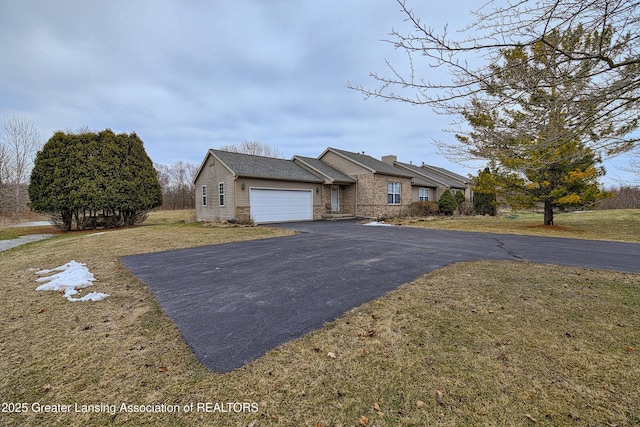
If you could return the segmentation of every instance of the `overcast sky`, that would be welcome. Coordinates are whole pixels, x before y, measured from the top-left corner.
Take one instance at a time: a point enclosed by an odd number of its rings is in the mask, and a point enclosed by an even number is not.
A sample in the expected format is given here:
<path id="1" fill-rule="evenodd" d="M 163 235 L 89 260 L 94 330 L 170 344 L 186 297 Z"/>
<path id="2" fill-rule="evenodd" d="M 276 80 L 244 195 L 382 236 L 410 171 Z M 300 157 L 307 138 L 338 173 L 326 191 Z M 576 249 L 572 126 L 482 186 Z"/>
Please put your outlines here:
<path id="1" fill-rule="evenodd" d="M 404 55 L 382 41 L 392 29 L 407 28 L 396 0 L 232 0 L 224 1 L 188 0 L 136 0 L 82 1 L 0 0 L 0 118 L 15 114 L 33 121 L 45 142 L 56 130 L 111 129 L 116 132 L 137 132 L 154 162 L 169 164 L 180 160 L 199 164 L 208 149 L 255 139 L 278 149 L 288 158 L 295 154 L 316 157 L 328 146 L 369 154 L 377 158 L 394 153 L 400 161 L 439 165 L 464 175 L 476 172 L 479 165 L 468 170 L 439 156 L 432 139 L 446 140 L 454 137 L 442 131 L 450 120 L 425 108 L 373 99 L 364 102 L 362 95 L 345 87 L 350 83 L 376 87 L 368 72 L 387 73 L 385 58 L 396 64 L 406 63 Z M 409 0 L 419 10 L 423 22 L 438 29 L 448 22 L 451 28 L 459 28 L 472 19 L 469 11 L 479 3 L 471 0 L 445 1 Z M 626 178 L 625 173 L 608 163 L 609 176 Z"/>

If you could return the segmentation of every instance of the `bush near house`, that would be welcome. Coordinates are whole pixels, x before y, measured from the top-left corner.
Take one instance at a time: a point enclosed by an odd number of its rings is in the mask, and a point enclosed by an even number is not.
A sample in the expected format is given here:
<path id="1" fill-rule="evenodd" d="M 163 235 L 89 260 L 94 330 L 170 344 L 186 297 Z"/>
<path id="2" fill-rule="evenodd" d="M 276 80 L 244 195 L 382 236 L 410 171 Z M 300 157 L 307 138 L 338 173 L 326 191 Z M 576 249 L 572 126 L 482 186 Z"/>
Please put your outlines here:
<path id="1" fill-rule="evenodd" d="M 439 207 L 437 202 L 429 201 L 417 201 L 410 204 L 409 210 L 410 216 L 416 217 L 436 215 L 439 213 Z"/>
<path id="2" fill-rule="evenodd" d="M 455 198 L 449 189 L 446 189 L 438 201 L 439 208 L 441 213 L 445 215 L 452 215 L 455 211 L 458 205 Z"/>

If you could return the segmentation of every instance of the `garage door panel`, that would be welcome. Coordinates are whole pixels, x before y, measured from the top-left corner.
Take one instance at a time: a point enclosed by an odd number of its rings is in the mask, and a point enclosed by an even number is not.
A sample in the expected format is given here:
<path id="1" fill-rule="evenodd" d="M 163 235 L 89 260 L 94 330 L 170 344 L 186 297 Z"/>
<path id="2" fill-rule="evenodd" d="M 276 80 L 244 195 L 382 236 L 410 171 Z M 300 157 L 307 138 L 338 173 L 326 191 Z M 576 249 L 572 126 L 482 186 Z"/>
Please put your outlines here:
<path id="1" fill-rule="evenodd" d="M 252 188 L 250 191 L 250 203 L 251 215 L 256 223 L 288 221 L 309 220 L 313 220 L 312 191 L 308 190 L 261 189 Z"/>

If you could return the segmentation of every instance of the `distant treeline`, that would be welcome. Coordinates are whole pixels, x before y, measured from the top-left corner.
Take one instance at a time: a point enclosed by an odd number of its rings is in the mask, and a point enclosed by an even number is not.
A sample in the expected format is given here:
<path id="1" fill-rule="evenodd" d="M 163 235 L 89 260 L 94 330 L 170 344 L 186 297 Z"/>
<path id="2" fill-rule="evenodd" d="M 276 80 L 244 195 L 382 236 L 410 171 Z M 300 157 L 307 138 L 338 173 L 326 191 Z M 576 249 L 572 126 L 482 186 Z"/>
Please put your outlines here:
<path id="1" fill-rule="evenodd" d="M 195 188 L 192 181 L 197 171 L 197 166 L 193 164 L 179 161 L 170 165 L 154 163 L 154 167 L 157 171 L 158 179 L 162 188 L 163 202 L 161 208 L 169 210 L 182 209 L 191 209 L 195 208 Z"/>
<path id="2" fill-rule="evenodd" d="M 606 198 L 599 203 L 597 209 L 640 209 L 640 187 L 636 186 L 622 186 L 607 190 L 611 195 L 610 197 Z"/>

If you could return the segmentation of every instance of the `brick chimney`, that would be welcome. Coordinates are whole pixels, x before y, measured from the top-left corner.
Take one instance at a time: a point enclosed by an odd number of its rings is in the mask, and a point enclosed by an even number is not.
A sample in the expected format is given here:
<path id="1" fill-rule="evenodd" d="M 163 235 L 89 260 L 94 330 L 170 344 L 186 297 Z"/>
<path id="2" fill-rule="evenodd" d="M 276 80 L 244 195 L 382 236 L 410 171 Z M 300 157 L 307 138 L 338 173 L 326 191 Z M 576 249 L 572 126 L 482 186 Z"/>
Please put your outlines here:
<path id="1" fill-rule="evenodd" d="M 393 163 L 397 161 L 397 156 L 393 155 L 385 155 L 387 156 L 382 156 L 381 161 L 382 159 L 382 162 L 393 166 L 395 164 Z"/>

